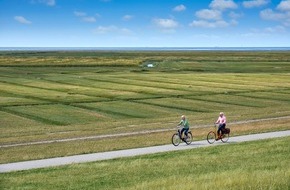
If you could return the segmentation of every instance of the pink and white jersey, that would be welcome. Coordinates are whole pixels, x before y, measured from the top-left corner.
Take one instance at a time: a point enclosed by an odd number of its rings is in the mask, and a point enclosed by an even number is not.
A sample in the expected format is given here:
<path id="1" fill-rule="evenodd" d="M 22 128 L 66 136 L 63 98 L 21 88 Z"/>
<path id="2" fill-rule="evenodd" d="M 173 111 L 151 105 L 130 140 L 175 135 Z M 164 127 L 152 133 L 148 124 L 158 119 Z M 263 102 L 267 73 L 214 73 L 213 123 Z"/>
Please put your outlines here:
<path id="1" fill-rule="evenodd" d="M 219 116 L 219 117 L 216 123 L 222 124 L 226 124 L 226 117 L 224 116 Z"/>

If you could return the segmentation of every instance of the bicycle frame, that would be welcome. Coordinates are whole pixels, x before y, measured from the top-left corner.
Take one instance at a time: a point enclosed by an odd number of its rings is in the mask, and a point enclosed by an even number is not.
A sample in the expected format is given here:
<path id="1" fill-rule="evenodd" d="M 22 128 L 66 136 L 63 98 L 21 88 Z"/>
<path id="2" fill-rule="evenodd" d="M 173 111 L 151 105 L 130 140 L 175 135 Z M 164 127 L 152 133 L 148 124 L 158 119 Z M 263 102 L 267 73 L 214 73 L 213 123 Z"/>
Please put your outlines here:
<path id="1" fill-rule="evenodd" d="M 207 140 L 209 144 L 213 144 L 216 141 L 220 139 L 223 143 L 227 142 L 229 138 L 229 132 L 227 133 L 225 133 L 225 129 L 224 128 L 221 132 L 221 138 L 217 138 L 217 134 L 216 125 L 214 125 L 215 129 L 214 131 L 210 131 L 207 136 Z"/>
<path id="2" fill-rule="evenodd" d="M 188 131 L 187 137 L 186 139 L 182 138 L 181 130 L 179 127 L 177 131 L 174 135 L 173 133 L 172 139 L 172 143 L 174 146 L 178 146 L 182 140 L 184 142 L 188 145 L 191 144 L 192 140 L 192 135 L 191 131 Z"/>

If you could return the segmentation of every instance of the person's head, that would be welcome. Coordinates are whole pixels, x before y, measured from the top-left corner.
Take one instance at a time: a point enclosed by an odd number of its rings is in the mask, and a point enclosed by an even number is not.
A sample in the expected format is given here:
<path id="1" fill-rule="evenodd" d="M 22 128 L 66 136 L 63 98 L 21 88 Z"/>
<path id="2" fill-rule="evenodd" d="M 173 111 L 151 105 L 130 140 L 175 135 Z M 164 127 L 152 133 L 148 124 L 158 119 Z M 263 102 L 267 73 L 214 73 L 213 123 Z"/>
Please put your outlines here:
<path id="1" fill-rule="evenodd" d="M 220 116 L 223 116 L 225 114 L 222 112 L 220 112 Z"/>
<path id="2" fill-rule="evenodd" d="M 185 115 L 182 115 L 181 118 L 183 121 L 185 119 Z"/>

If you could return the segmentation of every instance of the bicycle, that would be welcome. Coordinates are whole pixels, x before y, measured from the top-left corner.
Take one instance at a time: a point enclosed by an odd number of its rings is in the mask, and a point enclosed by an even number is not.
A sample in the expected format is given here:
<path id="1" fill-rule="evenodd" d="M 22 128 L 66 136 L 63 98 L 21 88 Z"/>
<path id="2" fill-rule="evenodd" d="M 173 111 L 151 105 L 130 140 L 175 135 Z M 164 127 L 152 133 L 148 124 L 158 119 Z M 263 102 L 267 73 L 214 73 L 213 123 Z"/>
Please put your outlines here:
<path id="1" fill-rule="evenodd" d="M 192 143 L 193 139 L 192 132 L 190 131 L 188 131 L 188 133 L 186 137 L 184 138 L 181 137 L 181 131 L 179 127 L 177 131 L 177 132 L 173 134 L 172 139 L 172 143 L 174 146 L 178 146 L 182 141 L 186 143 L 188 145 L 190 145 Z"/>
<path id="2" fill-rule="evenodd" d="M 219 140 L 219 139 L 217 139 L 217 135 L 216 130 L 217 132 L 216 127 L 216 125 L 214 125 L 215 129 L 214 131 L 210 131 L 207 136 L 207 140 L 209 144 L 213 144 L 216 140 Z M 221 130 L 221 137 L 220 139 L 223 143 L 226 143 L 229 139 L 230 134 L 230 130 L 229 128 L 225 128 Z"/>

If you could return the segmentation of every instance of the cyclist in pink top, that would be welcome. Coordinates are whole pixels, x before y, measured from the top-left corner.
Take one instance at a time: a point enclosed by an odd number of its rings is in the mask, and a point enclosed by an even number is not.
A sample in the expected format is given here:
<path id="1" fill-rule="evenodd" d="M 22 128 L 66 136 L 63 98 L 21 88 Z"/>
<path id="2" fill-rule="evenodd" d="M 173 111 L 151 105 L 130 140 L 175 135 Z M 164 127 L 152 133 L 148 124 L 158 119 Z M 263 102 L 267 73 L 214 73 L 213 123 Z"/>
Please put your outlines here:
<path id="1" fill-rule="evenodd" d="M 218 138 L 217 140 L 221 138 L 221 132 L 224 128 L 225 130 L 226 124 L 226 118 L 223 112 L 220 112 L 220 114 L 216 122 L 215 123 L 215 124 L 219 124 L 219 127 L 217 132 L 218 134 Z"/>

